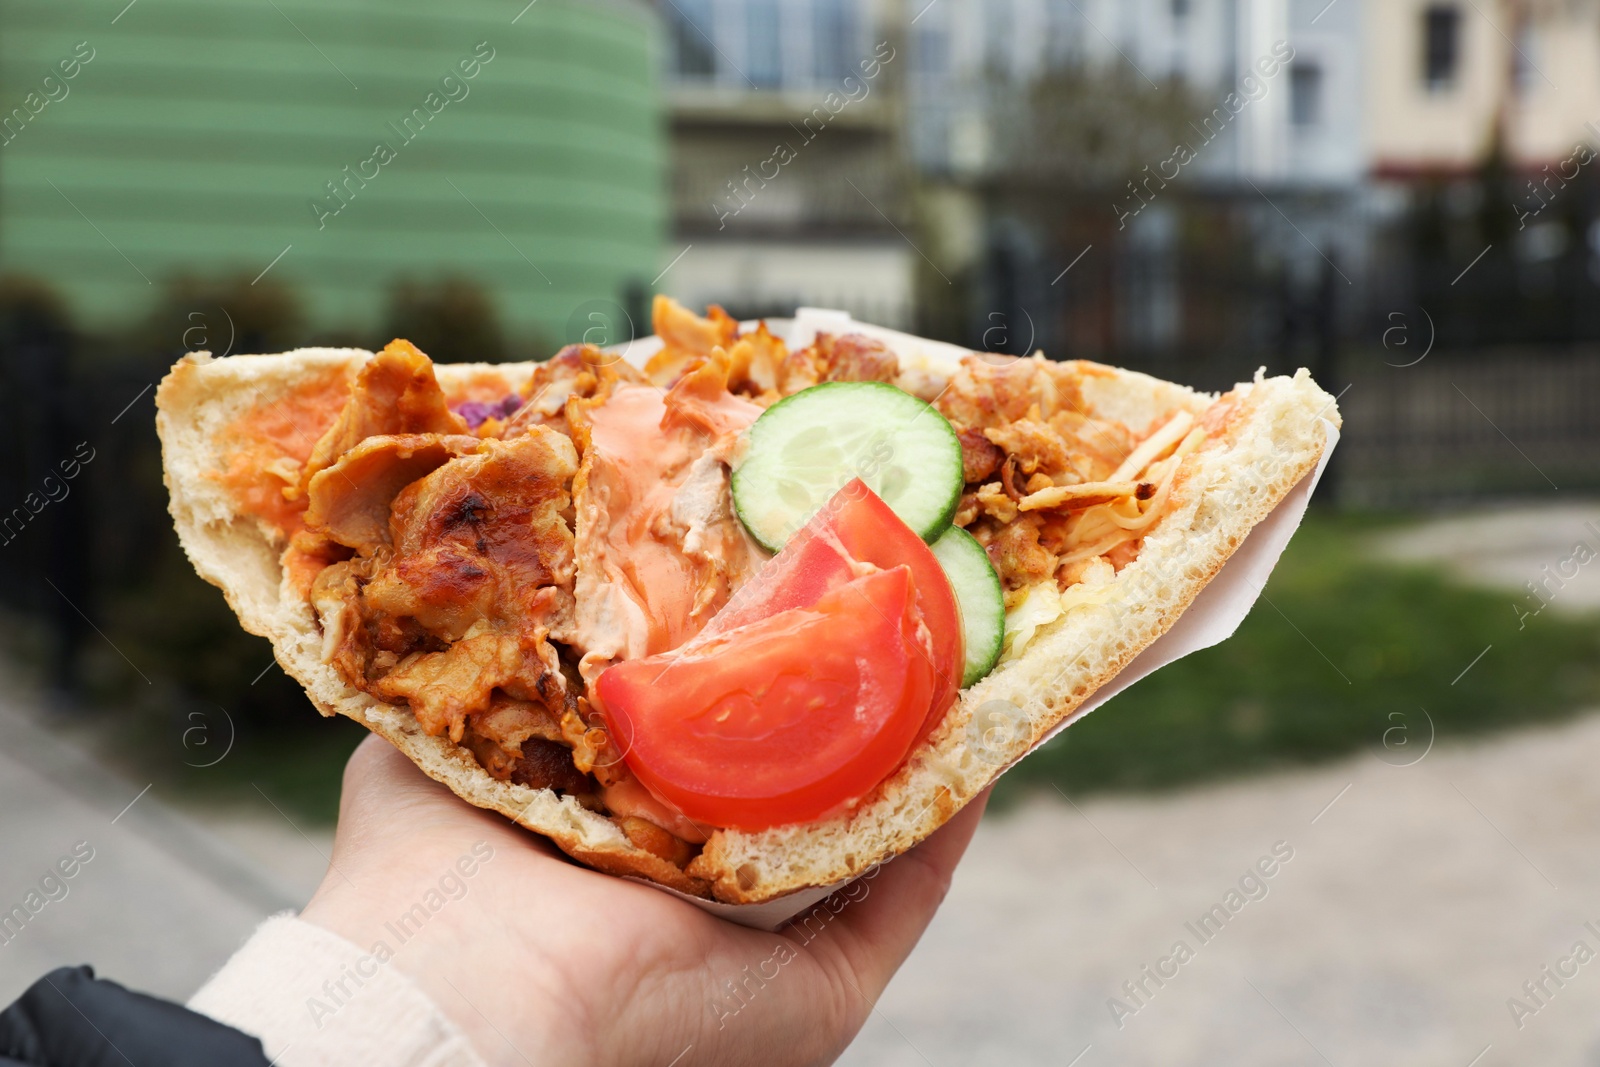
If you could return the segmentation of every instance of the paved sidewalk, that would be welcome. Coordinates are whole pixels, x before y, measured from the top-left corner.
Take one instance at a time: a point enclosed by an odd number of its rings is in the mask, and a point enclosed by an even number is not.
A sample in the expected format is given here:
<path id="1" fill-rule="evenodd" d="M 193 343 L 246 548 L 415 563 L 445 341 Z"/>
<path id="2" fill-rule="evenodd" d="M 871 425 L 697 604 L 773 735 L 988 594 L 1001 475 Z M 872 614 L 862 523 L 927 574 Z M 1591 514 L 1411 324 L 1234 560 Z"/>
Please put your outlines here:
<path id="1" fill-rule="evenodd" d="M 953 1067 L 980 1064 L 1280 1067 L 1284 1065 L 1491 1067 L 1591 1067 L 1600 1060 L 1600 962 L 1562 962 L 1579 940 L 1600 951 L 1600 715 L 1570 724 L 1433 750 L 1412 767 L 1392 766 L 1370 754 L 1308 773 L 1277 776 L 1153 799 L 1099 799 L 1075 808 L 1046 800 L 985 822 L 935 923 L 842 1063 L 855 1067 Z M 1295 852 L 1230 918 L 1203 943 L 1191 928 L 1280 840 Z M 1415 722 L 1407 760 L 1422 753 L 1428 726 Z M 1577 972 L 1560 987 L 1540 973 L 1545 965 Z M 1531 1009 L 1518 1028 L 1506 1001 L 1515 995 Z M 1145 965 L 1177 973 L 1160 987 L 1141 973 Z M 1521 986 L 1542 979 L 1551 995 L 1534 1002 Z M 1195 955 L 1161 964 L 1181 939 Z M 1138 1011 L 1113 1022 L 1112 996 Z M 1150 996 L 1137 1001 L 1121 987 L 1142 980 Z"/>
<path id="2" fill-rule="evenodd" d="M 1504 590 L 1517 611 L 1538 611 L 1542 599 L 1557 613 L 1585 613 L 1600 609 L 1600 501 L 1575 501 L 1558 504 L 1473 510 L 1411 526 L 1376 539 L 1378 555 L 1401 561 L 1442 564 L 1455 578 L 1482 586 Z M 1543 592 L 1535 599 L 1526 585 L 1530 582 L 1542 584 Z M 1588 552 L 1574 552 L 1581 542 Z"/>
<path id="3" fill-rule="evenodd" d="M 0 949 L 0 1003 L 8 1003 L 41 974 L 58 965 L 91 963 L 99 974 L 157 994 L 184 1000 L 267 914 L 302 903 L 320 878 L 331 835 L 270 825 L 270 815 L 214 813 L 209 817 L 223 833 L 167 806 L 158 790 L 110 772 L 68 741 L 42 729 L 17 707 L 0 703 L 0 813 L 0 913 L 31 902 L 37 910 L 20 929 L 6 927 Z M 90 858 L 67 879 L 46 881 L 75 851 Z"/>

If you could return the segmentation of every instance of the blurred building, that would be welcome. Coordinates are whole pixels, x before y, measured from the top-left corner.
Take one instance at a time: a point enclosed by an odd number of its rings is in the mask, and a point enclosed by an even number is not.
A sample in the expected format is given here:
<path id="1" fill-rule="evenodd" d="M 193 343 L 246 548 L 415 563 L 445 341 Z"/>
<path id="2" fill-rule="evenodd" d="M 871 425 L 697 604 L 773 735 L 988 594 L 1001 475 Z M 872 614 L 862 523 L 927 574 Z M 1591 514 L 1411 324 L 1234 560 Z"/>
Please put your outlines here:
<path id="1" fill-rule="evenodd" d="M 862 0 L 672 0 L 659 6 L 668 26 L 668 98 L 672 152 L 672 263 L 658 286 L 693 305 L 717 301 L 739 315 L 786 314 L 799 304 L 838 307 L 884 325 L 908 325 L 912 314 L 916 252 L 904 234 L 912 225 L 901 143 L 903 130 L 898 89 L 908 57 L 886 28 L 886 7 Z"/>
<path id="2" fill-rule="evenodd" d="M 1260 348 L 1281 331 L 1280 295 L 1256 265 L 1318 302 L 1329 272 L 1354 268 L 1366 251 L 1359 231 L 1348 224 L 1365 172 L 1362 148 L 1360 2 L 1334 4 L 1281 0 L 942 0 L 920 8 L 910 24 L 911 80 L 908 109 L 914 159 L 934 187 L 927 203 L 942 216 L 946 273 L 973 273 L 971 327 L 980 337 L 1003 325 L 1011 351 L 1030 340 L 1058 353 L 1121 359 L 1188 349 Z"/>
<path id="3" fill-rule="evenodd" d="M 676 0 L 660 5 L 669 24 L 674 191 L 672 269 L 661 285 L 693 301 L 721 300 L 749 312 L 819 302 L 966 340 L 1131 361 L 1231 350 L 1240 362 L 1279 352 L 1284 360 L 1311 361 L 1374 315 L 1372 295 L 1412 287 L 1410 259 L 1426 254 L 1460 271 L 1455 247 L 1428 254 L 1394 244 L 1439 180 L 1472 179 L 1503 144 L 1503 161 L 1532 207 L 1549 198 L 1541 168 L 1565 164 L 1578 143 L 1600 140 L 1600 4 L 1535 0 Z M 897 55 L 859 105 L 850 102 L 814 141 L 802 124 L 881 40 Z M 1520 253 L 1548 255 L 1559 239 L 1550 230 Z M 1458 189 L 1446 214 L 1488 194 Z M 781 147 L 799 148 L 791 163 L 768 163 Z"/>
<path id="4" fill-rule="evenodd" d="M 983 170 L 1003 148 L 1003 133 L 986 120 L 996 94 L 1012 94 L 1054 68 L 1128 66 L 1151 88 L 1174 82 L 1190 87 L 1203 104 L 1220 105 L 1227 93 L 1237 91 L 1250 103 L 1231 116 L 1226 129 L 1197 161 L 1196 174 L 1213 183 L 1350 183 L 1362 177 L 1360 1 L 1331 5 L 1313 0 L 941 0 L 926 7 L 911 27 L 911 45 L 916 56 L 912 111 L 918 162 L 937 170 L 959 174 Z M 1255 71 L 1257 63 L 1292 54 L 1291 69 L 1264 76 Z M 1252 74 L 1262 83 L 1259 91 L 1242 89 L 1240 83 Z"/>
<path id="5" fill-rule="evenodd" d="M 1135 182 L 1172 152 L 1170 140 L 1146 158 L 1114 145 L 1096 175 L 1067 171 L 1017 176 L 1018 140 L 1031 134 L 1018 105 L 1056 72 L 1135 71 L 1140 92 L 1184 86 L 1196 114 L 1205 149 L 1181 177 L 1184 197 L 1253 199 L 1237 240 L 1274 241 L 1295 264 L 1322 261 L 1283 220 L 1273 202 L 1309 201 L 1295 221 L 1316 242 L 1349 244 L 1336 258 L 1357 261 L 1362 246 L 1341 222 L 1363 178 L 1360 0 L 1323 12 L 1296 0 L 674 0 L 659 5 L 669 26 L 673 195 L 674 263 L 660 286 L 696 304 L 716 299 L 747 314 L 813 303 L 847 307 L 861 316 L 977 341 L 999 316 L 1010 349 L 1037 343 L 1063 352 L 1073 328 L 1058 325 L 1074 300 L 1083 309 L 1073 349 L 1100 356 L 1119 348 L 1168 346 L 1184 329 L 1186 295 L 1175 290 L 1182 198 L 1170 192 L 1146 211 L 1123 207 Z M 1074 252 L 1099 240 L 1102 261 L 1116 245 L 1116 276 L 1071 298 L 1051 284 Z M 1038 201 L 1075 199 L 1074 221 L 1041 221 Z M 877 78 L 862 77 L 861 61 L 888 55 Z M 846 99 L 822 130 L 830 92 Z M 1223 101 L 1236 90 L 1250 99 L 1231 111 Z M 1084 277 L 1113 267 L 1090 263 Z M 1316 283 L 1317 266 L 1301 271 Z"/>
<path id="6" fill-rule="evenodd" d="M 1401 0 L 1367 5 L 1363 38 L 1373 69 L 1366 100 L 1366 151 L 1372 190 L 1373 224 L 1384 251 L 1369 282 L 1393 307 L 1420 306 L 1431 309 L 1441 343 L 1456 348 L 1519 344 L 1568 344 L 1600 340 L 1600 67 L 1600 4 L 1594 1 L 1504 0 L 1490 5 L 1463 0 Z"/>
<path id="7" fill-rule="evenodd" d="M 1461 0 L 1369 0 L 1363 37 L 1372 75 L 1366 98 L 1366 138 L 1370 169 L 1379 178 L 1407 179 L 1470 174 L 1481 165 L 1498 135 L 1510 164 L 1533 172 L 1570 156 L 1576 144 L 1600 144 L 1600 4 L 1589 2 L 1539 2 L 1512 0 L 1480 5 Z"/>
<path id="8" fill-rule="evenodd" d="M 374 330 L 387 287 L 400 277 L 464 276 L 487 288 L 511 329 L 555 340 L 586 301 L 641 294 L 659 268 L 664 219 L 664 158 L 655 63 L 660 24 L 644 2 L 551 0 L 525 5 L 469 0 L 448 5 L 370 0 L 219 0 L 213 3 L 41 4 L 0 0 L 0 261 L 65 293 L 80 324 L 117 327 L 144 313 L 162 283 L 174 275 L 267 277 L 290 284 L 306 301 L 317 325 L 353 331 Z"/>

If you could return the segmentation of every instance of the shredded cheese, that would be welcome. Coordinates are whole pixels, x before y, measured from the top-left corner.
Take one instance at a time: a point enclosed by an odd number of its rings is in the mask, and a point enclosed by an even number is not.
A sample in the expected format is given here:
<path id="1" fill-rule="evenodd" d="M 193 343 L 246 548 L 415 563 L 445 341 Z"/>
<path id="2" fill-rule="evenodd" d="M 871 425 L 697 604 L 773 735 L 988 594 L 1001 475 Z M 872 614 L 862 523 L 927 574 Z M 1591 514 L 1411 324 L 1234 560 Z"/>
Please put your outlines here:
<path id="1" fill-rule="evenodd" d="M 1115 482 L 1128 480 L 1141 473 L 1170 449 L 1179 443 L 1193 426 L 1194 418 L 1188 411 L 1179 411 L 1169 421 L 1139 444 L 1107 480 Z"/>
<path id="2" fill-rule="evenodd" d="M 1024 497 L 1018 503 L 1018 510 L 1024 512 L 1036 510 L 1063 509 L 1080 509 L 1132 497 L 1137 493 L 1138 485 L 1134 481 L 1112 481 L 1080 483 L 1075 485 L 1047 487 Z"/>
<path id="3" fill-rule="evenodd" d="M 1154 480 L 1158 488 L 1143 503 L 1130 497 L 1086 508 L 1078 514 L 1069 533 L 1069 542 L 1079 546 L 1059 557 L 1058 567 L 1103 555 L 1125 542 L 1141 536 L 1159 517 L 1167 501 L 1183 458 L 1198 448 L 1205 438 L 1204 429 L 1195 428 L 1188 431 L 1169 458 L 1149 466 L 1148 480 Z M 1181 422 L 1175 418 L 1167 427 Z M 1158 456 L 1163 449 L 1151 450 Z M 1147 473 L 1141 468 L 1136 474 Z"/>

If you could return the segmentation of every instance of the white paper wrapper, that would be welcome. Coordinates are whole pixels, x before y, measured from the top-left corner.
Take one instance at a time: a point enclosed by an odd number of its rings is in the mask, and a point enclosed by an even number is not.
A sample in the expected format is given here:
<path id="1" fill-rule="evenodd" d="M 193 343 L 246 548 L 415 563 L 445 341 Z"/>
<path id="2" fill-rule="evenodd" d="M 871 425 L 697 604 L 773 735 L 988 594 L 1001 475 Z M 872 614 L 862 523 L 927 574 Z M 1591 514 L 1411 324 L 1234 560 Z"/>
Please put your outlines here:
<path id="1" fill-rule="evenodd" d="M 1274 511 L 1259 523 L 1168 632 L 1162 635 L 1111 681 L 1099 689 L 1065 721 L 1040 739 L 1035 749 L 1119 693 L 1156 670 L 1194 652 L 1216 645 L 1232 635 L 1253 607 L 1283 551 L 1302 520 L 1312 494 L 1339 439 L 1338 428 L 1326 421 L 1327 445 L 1317 467 L 1291 490 Z M 802 307 L 793 320 L 765 319 L 769 330 L 784 339 L 791 349 L 808 345 L 817 333 L 864 333 L 884 341 L 901 357 L 903 364 L 938 369 L 952 368 L 968 350 L 853 321 L 847 312 Z M 708 912 L 745 926 L 773 931 L 849 883 L 845 880 L 830 886 L 814 888 L 760 904 L 736 905 L 696 898 L 646 881 L 655 889 L 671 893 Z M 629 362 L 641 366 L 660 346 L 659 339 L 651 336 L 617 348 Z M 740 325 L 753 330 L 753 322 Z"/>

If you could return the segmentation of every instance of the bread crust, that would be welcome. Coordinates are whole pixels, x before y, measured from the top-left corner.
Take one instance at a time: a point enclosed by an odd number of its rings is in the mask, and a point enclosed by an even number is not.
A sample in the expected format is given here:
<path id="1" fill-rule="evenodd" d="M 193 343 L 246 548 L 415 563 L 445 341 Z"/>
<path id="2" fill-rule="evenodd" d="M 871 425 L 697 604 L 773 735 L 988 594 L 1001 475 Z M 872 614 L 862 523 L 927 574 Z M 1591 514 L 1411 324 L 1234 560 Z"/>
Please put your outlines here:
<path id="1" fill-rule="evenodd" d="M 1326 443 L 1325 422 L 1339 423 L 1335 402 L 1302 371 L 1293 377 L 1257 378 L 1220 399 L 1132 372 L 1085 363 L 1084 401 L 1096 413 L 1135 426 L 1148 425 L 1181 407 L 1218 424 L 1203 448 L 1184 458 L 1168 509 L 1147 533 L 1137 559 L 1122 570 L 1099 601 L 1069 611 L 1036 634 L 1023 653 L 966 690 L 924 747 L 846 815 L 758 832 L 718 831 L 685 871 L 633 845 L 614 823 L 565 796 L 494 779 L 461 746 L 423 732 L 407 708 L 387 705 L 347 685 L 322 658 L 322 638 L 314 612 L 283 574 L 271 529 L 244 514 L 215 474 L 224 461 L 224 428 L 246 411 L 320 379 L 350 379 L 372 354 L 360 350 L 303 349 L 274 356 L 184 357 L 161 382 L 155 398 L 170 510 L 183 547 L 200 576 L 219 587 L 246 630 L 271 640 L 279 664 L 302 685 L 322 715 L 344 715 L 386 738 L 431 776 L 474 805 L 494 810 L 549 839 L 574 859 L 608 873 L 642 877 L 687 894 L 737 904 L 757 903 L 845 880 L 910 848 L 938 828 L 1170 628 L 1251 531 L 1316 464 Z M 438 365 L 435 372 L 445 389 L 496 373 L 514 390 L 532 372 L 533 365 Z M 973 728 L 975 711 L 1003 706 L 1014 729 L 998 740 Z"/>

